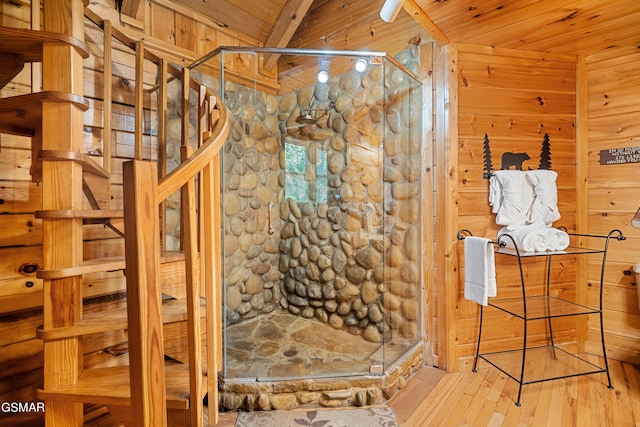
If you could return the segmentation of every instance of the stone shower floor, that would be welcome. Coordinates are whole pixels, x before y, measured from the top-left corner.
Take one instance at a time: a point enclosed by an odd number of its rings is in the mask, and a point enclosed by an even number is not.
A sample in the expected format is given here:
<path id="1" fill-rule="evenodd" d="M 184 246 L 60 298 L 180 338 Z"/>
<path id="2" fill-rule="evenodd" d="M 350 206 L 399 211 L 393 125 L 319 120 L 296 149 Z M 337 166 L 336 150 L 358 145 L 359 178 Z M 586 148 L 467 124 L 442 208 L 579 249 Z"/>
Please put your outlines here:
<path id="1" fill-rule="evenodd" d="M 284 312 L 273 312 L 228 327 L 226 338 L 226 379 L 241 378 L 255 378 L 259 381 L 299 378 L 310 378 L 327 376 L 360 375 L 369 374 L 371 365 L 382 365 L 385 357 L 388 365 L 400 357 L 410 347 L 410 343 L 399 344 L 391 342 L 386 343 L 384 347 L 380 344 L 368 342 L 364 338 L 336 329 L 315 319 L 307 319 Z"/>

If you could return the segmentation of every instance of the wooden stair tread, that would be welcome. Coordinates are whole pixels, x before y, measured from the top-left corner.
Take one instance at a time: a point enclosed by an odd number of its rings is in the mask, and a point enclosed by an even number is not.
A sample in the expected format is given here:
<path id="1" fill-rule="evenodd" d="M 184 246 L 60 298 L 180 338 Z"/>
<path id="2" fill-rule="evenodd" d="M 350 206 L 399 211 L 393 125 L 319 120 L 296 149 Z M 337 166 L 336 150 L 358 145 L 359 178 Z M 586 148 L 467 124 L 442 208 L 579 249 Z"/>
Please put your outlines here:
<path id="1" fill-rule="evenodd" d="M 78 336 L 94 333 L 97 333 L 128 328 L 127 313 L 126 308 L 118 309 L 92 313 L 86 315 L 74 326 L 63 327 L 46 330 L 42 328 L 37 328 L 37 338 L 44 340 L 48 340 Z"/>
<path id="2" fill-rule="evenodd" d="M 92 159 L 89 155 L 82 153 L 51 150 L 41 150 L 38 154 L 39 160 L 64 161 L 74 161 L 79 163 L 83 166 L 83 171 L 105 178 L 110 178 L 110 173 Z"/>
<path id="3" fill-rule="evenodd" d="M 107 210 L 103 209 L 99 210 L 94 210 L 91 209 L 87 210 L 63 210 L 35 211 L 35 218 L 72 218 L 95 219 L 124 218 L 124 212 L 121 210 Z"/>
<path id="4" fill-rule="evenodd" d="M 56 270 L 39 270 L 36 274 L 37 277 L 41 279 L 57 279 L 83 275 L 83 274 L 121 270 L 125 269 L 125 261 L 124 257 L 114 257 L 110 258 L 106 258 L 90 260 L 85 261 L 82 266 L 54 269 Z"/>
<path id="5" fill-rule="evenodd" d="M 0 52 L 0 88 L 2 88 L 12 80 L 23 70 L 25 61 L 23 56 L 16 53 L 12 53 Z"/>
<path id="6" fill-rule="evenodd" d="M 185 257 L 184 253 L 179 251 L 163 251 L 160 255 L 160 260 L 161 264 L 166 263 L 181 261 L 184 261 Z"/>
<path id="7" fill-rule="evenodd" d="M 110 257 L 84 261 L 82 266 L 54 269 L 56 270 L 38 270 L 35 276 L 41 279 L 58 279 L 92 273 L 115 271 L 125 269 L 126 266 L 124 257 Z M 180 261 L 184 260 L 184 254 L 180 252 L 162 252 L 160 259 L 161 264 Z"/>
<path id="8" fill-rule="evenodd" d="M 116 233 L 122 237 L 125 237 L 124 218 L 125 217 L 110 217 L 106 223 L 105 224 L 106 226 Z M 89 222 L 85 219 L 85 223 Z"/>
<path id="9" fill-rule="evenodd" d="M 78 106 L 85 112 L 88 108 L 88 102 L 81 96 L 63 92 L 53 91 L 45 91 L 0 98 L 0 131 L 21 136 L 34 136 L 37 130 L 41 128 L 42 122 L 42 102 L 70 102 Z"/>
<path id="10" fill-rule="evenodd" d="M 129 366 L 114 366 L 103 368 L 85 369 L 76 384 L 47 390 L 39 389 L 36 394 L 40 400 L 53 400 L 124 406 L 131 406 Z M 189 366 L 182 364 L 166 364 L 165 369 L 167 404 L 167 409 L 189 409 Z M 207 390 L 203 387 L 203 393 Z"/>
<path id="11" fill-rule="evenodd" d="M 65 338 L 128 328 L 127 311 L 126 307 L 118 309 L 98 312 L 86 314 L 76 325 L 72 326 L 56 328 L 46 330 L 42 328 L 37 328 L 37 336 L 39 339 L 46 340 Z M 178 322 L 187 320 L 187 303 L 185 298 L 179 299 L 168 299 L 163 302 L 162 307 L 162 316 L 164 324 Z M 201 299 L 201 316 L 204 317 L 205 313 L 205 302 Z"/>
<path id="12" fill-rule="evenodd" d="M 0 52 L 15 53 L 22 55 L 26 62 L 41 62 L 44 43 L 50 42 L 63 43 L 73 46 L 80 55 L 84 58 L 89 58 L 89 51 L 87 45 L 83 42 L 73 37 L 63 34 L 45 31 L 17 28 L 0 27 Z"/>

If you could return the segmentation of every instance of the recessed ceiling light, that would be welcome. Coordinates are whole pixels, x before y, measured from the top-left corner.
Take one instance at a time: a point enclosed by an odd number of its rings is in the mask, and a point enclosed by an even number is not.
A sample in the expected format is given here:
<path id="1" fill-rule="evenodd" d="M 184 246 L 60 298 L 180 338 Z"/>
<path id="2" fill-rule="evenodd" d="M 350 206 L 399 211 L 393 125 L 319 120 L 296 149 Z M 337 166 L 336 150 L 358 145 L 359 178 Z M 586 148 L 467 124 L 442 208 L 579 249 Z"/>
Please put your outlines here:
<path id="1" fill-rule="evenodd" d="M 329 74 L 327 71 L 323 70 L 319 72 L 318 73 L 317 78 L 320 83 L 326 83 L 329 79 Z"/>
<path id="2" fill-rule="evenodd" d="M 359 72 L 362 72 L 366 70 L 368 64 L 367 60 L 361 58 L 355 61 L 355 70 Z"/>

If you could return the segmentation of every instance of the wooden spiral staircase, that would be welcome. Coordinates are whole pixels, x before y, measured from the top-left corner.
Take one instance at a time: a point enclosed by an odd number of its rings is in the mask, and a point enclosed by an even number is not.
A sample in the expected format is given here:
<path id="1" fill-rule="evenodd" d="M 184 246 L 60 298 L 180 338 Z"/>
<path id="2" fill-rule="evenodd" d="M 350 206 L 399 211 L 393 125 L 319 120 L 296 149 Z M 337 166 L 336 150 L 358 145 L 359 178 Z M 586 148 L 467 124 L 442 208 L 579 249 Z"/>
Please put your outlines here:
<path id="1" fill-rule="evenodd" d="M 46 402 L 45 421 L 48 426 L 83 426 L 83 404 L 104 405 L 128 426 L 203 425 L 203 397 L 209 392 L 209 425 L 217 424 L 217 303 L 216 285 L 219 239 L 219 151 L 229 132 L 227 110 L 207 88 L 190 78 L 188 69 L 179 70 L 145 49 L 144 42 L 132 40 L 89 12 L 80 0 L 44 0 L 46 32 L 0 27 L 0 83 L 4 85 L 19 73 L 25 63 L 42 61 L 43 91 L 0 100 L 0 132 L 32 137 L 32 178 L 41 183 L 43 195 L 42 210 L 35 214 L 43 220 L 43 268 L 36 273 L 44 282 L 44 323 L 37 333 L 44 342 L 44 385 L 37 397 Z M 85 15 L 104 30 L 104 76 L 111 76 L 111 39 L 116 39 L 136 52 L 135 159 L 123 165 L 124 211 L 110 209 L 111 79 L 104 78 L 104 145 L 101 159 L 82 153 L 83 112 L 89 107 L 82 94 L 82 60 L 88 56 L 82 24 Z M 125 269 L 127 308 L 83 315 L 82 278 L 84 274 Z M 86 335 L 115 330 L 128 331 L 129 364 L 88 369 L 83 366 L 82 341 Z M 146 60 L 157 64 L 160 76 L 156 88 L 158 105 L 158 162 L 142 160 L 143 68 Z M 165 171 L 167 82 L 170 78 L 182 81 L 182 164 L 167 175 Z M 83 260 L 83 224 L 104 224 L 124 236 L 125 257 Z M 177 255 L 161 252 L 163 201 L 179 189 L 181 193 L 181 230 L 183 251 Z M 164 324 L 187 322 L 188 349 L 180 363 L 165 363 Z M 193 153 L 189 146 L 189 91 L 198 96 L 198 147 Z M 178 264 L 184 271 L 185 283 L 181 291 L 161 286 L 163 271 Z M 207 351 L 203 351 L 202 339 L 205 335 Z M 84 209 L 87 200 L 92 209 Z"/>

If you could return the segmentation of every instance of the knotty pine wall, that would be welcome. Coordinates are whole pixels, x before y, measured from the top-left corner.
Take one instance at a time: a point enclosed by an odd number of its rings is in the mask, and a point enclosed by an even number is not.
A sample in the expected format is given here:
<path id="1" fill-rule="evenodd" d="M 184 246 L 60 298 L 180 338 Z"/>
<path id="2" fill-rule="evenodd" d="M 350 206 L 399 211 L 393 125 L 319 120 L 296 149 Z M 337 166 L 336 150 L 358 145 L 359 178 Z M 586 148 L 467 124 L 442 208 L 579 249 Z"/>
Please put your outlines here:
<path id="1" fill-rule="evenodd" d="M 447 47 L 449 99 L 444 105 L 452 122 L 447 125 L 444 147 L 437 147 L 445 153 L 438 156 L 440 168 L 438 190 L 445 189 L 437 202 L 445 204 L 441 217 L 451 218 L 450 224 L 438 224 L 439 260 L 439 295 L 446 295 L 445 300 L 438 299 L 438 323 L 446 322 L 448 330 L 439 330 L 439 345 L 446 343 L 443 366 L 450 370 L 470 368 L 475 352 L 479 310 L 477 305 L 463 299 L 464 268 L 463 245 L 455 240 L 454 231 L 465 228 L 478 235 L 494 239 L 499 228 L 488 204 L 488 182 L 483 177 L 483 137 L 488 134 L 494 169 L 499 167 L 502 152 L 527 152 L 532 158 L 524 162 L 524 168 L 536 169 L 543 135 L 547 133 L 550 139 L 552 169 L 558 172 L 558 201 L 562 218 L 555 223 L 583 233 L 606 234 L 616 227 L 629 237 L 625 242 L 611 241 L 605 274 L 604 303 L 605 331 L 608 357 L 640 364 L 640 311 L 638 307 L 637 286 L 631 267 L 640 260 L 640 230 L 631 226 L 631 219 L 639 207 L 640 168 L 638 164 L 599 165 L 599 150 L 639 146 L 640 136 L 640 56 L 636 42 L 627 47 L 578 56 L 559 55 L 453 44 Z M 597 306 L 600 260 L 596 257 L 562 258 L 552 269 L 553 294 Z M 597 317 L 584 318 L 567 318 L 554 321 L 557 342 L 567 343 L 574 350 L 602 354 Z M 487 309 L 482 351 L 493 351 L 520 346 L 522 342 L 522 322 Z M 498 296 L 519 296 L 517 266 L 514 259 L 497 255 Z M 544 265 L 539 261 L 526 261 L 524 270 L 528 288 L 534 292 L 542 292 Z M 545 342 L 546 330 L 542 322 L 531 322 L 530 344 Z"/>
<path id="2" fill-rule="evenodd" d="M 464 299 L 464 264 L 463 243 L 456 240 L 455 233 L 458 229 L 468 229 L 475 235 L 496 239 L 499 228 L 488 203 L 489 181 L 483 178 L 484 164 L 483 140 L 486 133 L 489 139 L 493 169 L 501 169 L 501 157 L 504 152 L 527 153 L 531 158 L 523 162 L 523 169 L 538 169 L 540 152 L 545 133 L 550 137 L 552 169 L 558 172 L 558 191 L 559 207 L 562 217 L 555 225 L 566 225 L 571 231 L 576 229 L 576 57 L 564 55 L 555 55 L 468 45 L 450 45 L 448 56 L 451 92 L 450 113 L 451 117 L 448 161 L 452 169 L 441 180 L 450 180 L 450 188 L 444 195 L 450 207 L 447 215 L 455 225 L 440 226 L 439 231 L 448 234 L 438 239 L 452 248 L 442 247 L 439 264 L 448 270 L 439 288 L 446 286 L 447 301 L 440 303 L 441 313 L 447 313 L 450 330 L 444 338 L 448 340 L 447 369 L 469 369 L 473 361 L 479 323 L 479 305 Z M 522 346 L 523 323 L 495 310 L 487 309 L 485 315 L 482 351 L 497 351 Z M 498 297 L 515 297 L 520 295 L 519 272 L 516 259 L 497 255 Z M 575 295 L 576 268 L 574 259 L 563 259 L 562 264 L 552 269 L 553 293 L 570 298 Z M 543 260 L 526 260 L 524 267 L 529 292 L 542 292 L 545 267 Z M 559 342 L 575 342 L 575 319 L 567 318 L 553 324 Z M 547 329 L 541 321 L 529 324 L 529 344 L 543 343 Z"/>
<path id="3" fill-rule="evenodd" d="M 640 51 L 637 41 L 626 46 L 580 57 L 579 74 L 584 95 L 578 111 L 587 118 L 584 123 L 588 137 L 580 142 L 589 148 L 584 153 L 587 198 L 584 209 L 588 232 L 602 234 L 613 228 L 619 228 L 628 238 L 625 242 L 612 244 L 605 274 L 604 301 L 605 310 L 604 317 L 608 357 L 640 365 L 640 313 L 637 289 L 639 285 L 632 272 L 633 265 L 640 262 L 640 230 L 631 226 L 631 220 L 640 206 L 640 163 L 630 163 L 615 165 L 600 165 L 600 150 L 635 147 L 640 146 Z M 588 326 L 588 339 L 587 350 L 595 352 L 600 347 L 596 319 L 590 319 Z M 589 266 L 589 283 L 596 283 L 599 273 L 598 266 L 592 262 Z M 597 285 L 588 288 L 588 302 L 594 305 L 597 301 Z"/>
<path id="4" fill-rule="evenodd" d="M 166 0 L 153 0 L 144 2 L 144 22 L 119 14 L 115 7 L 114 0 L 96 0 L 91 2 L 88 8 L 102 18 L 121 25 L 123 31 L 135 39 L 143 38 L 148 47 L 161 56 L 178 65 L 189 65 L 199 58 L 221 46 L 262 46 L 261 42 L 245 34 L 226 28 L 177 2 Z M 273 94 L 278 88 L 275 71 L 263 68 L 263 58 L 253 57 L 249 61 L 245 55 L 234 60 L 226 58 L 226 78 L 243 83 L 256 83 L 259 88 Z M 251 80 L 244 77 L 251 76 Z"/>

